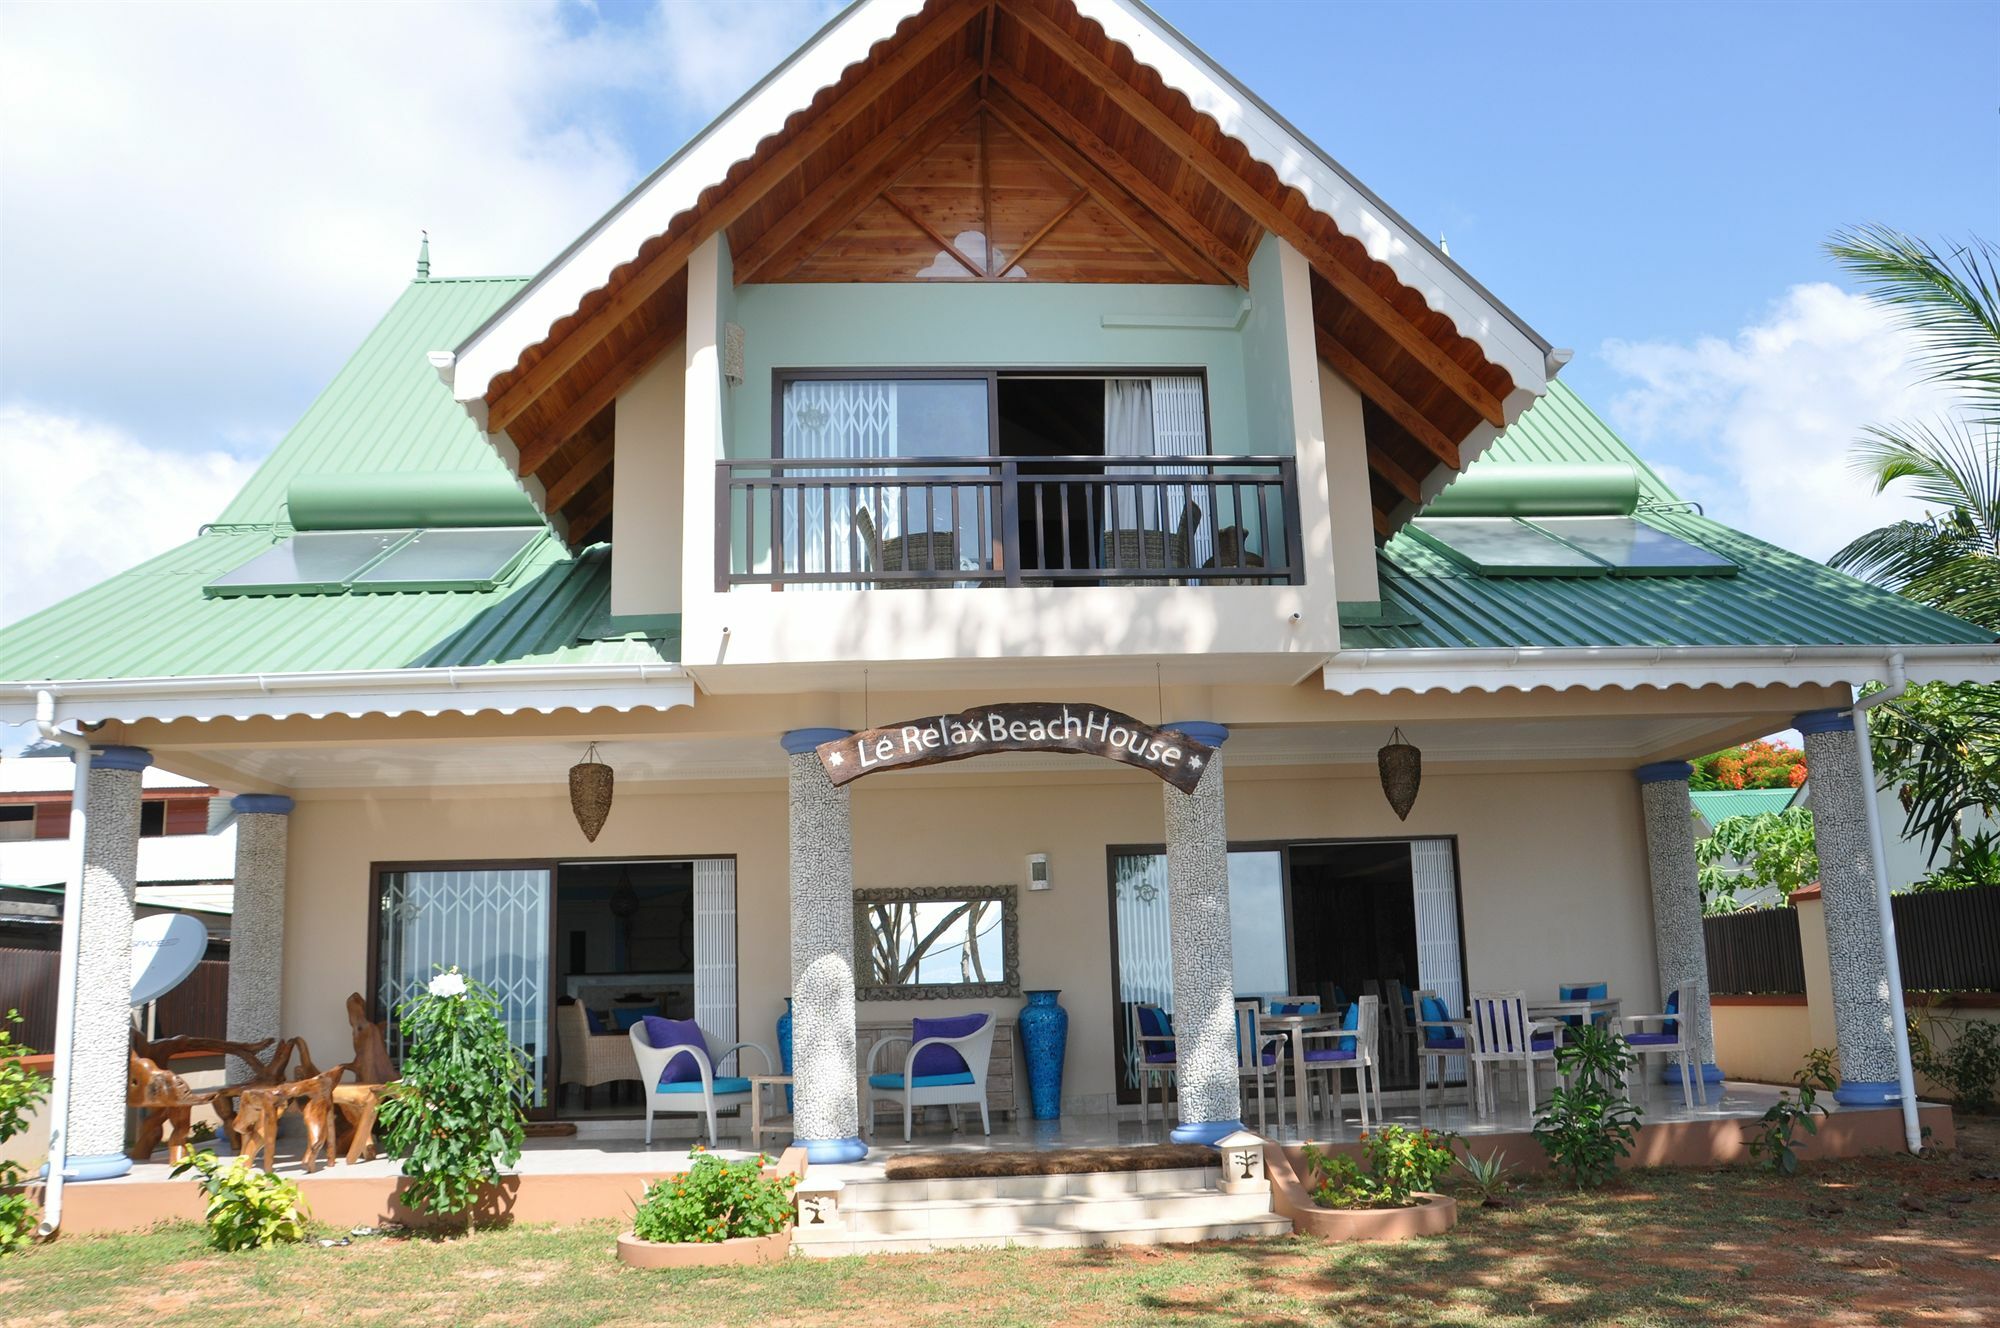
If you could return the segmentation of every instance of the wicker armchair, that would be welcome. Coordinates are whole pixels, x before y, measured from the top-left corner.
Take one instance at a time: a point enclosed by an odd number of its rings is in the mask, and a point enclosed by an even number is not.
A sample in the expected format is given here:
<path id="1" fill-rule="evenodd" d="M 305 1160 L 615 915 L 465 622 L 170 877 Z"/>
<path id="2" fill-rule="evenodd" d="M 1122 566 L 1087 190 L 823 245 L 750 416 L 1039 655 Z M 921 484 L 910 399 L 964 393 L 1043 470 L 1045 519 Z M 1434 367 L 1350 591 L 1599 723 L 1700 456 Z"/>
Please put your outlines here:
<path id="1" fill-rule="evenodd" d="M 857 505 L 853 514 L 854 529 L 861 541 L 861 555 L 856 564 L 877 571 L 943 572 L 954 573 L 961 570 L 957 535 L 948 531 L 920 531 L 904 536 L 880 537 L 872 515 L 866 507 Z M 871 584 L 871 588 L 918 588 L 926 584 L 926 579 L 912 580 L 889 580 Z M 879 562 L 874 560 L 879 546 Z"/>
<path id="2" fill-rule="evenodd" d="M 1159 571 L 1192 567 L 1194 540 L 1203 519 L 1199 506 L 1191 499 L 1185 505 L 1179 527 L 1172 534 L 1152 529 L 1132 529 L 1106 530 L 1102 536 L 1103 568 L 1125 571 Z M 1177 578 L 1119 579 L 1125 584 L 1148 585 L 1182 584 Z"/>
<path id="3" fill-rule="evenodd" d="M 591 1033 L 583 1004 L 572 998 L 563 998 L 557 1006 L 557 1028 L 560 1058 L 559 1085 L 575 1083 L 583 1087 L 587 1104 L 592 1089 L 600 1084 L 640 1080 L 641 1074 L 629 1038 L 623 1033 Z"/>

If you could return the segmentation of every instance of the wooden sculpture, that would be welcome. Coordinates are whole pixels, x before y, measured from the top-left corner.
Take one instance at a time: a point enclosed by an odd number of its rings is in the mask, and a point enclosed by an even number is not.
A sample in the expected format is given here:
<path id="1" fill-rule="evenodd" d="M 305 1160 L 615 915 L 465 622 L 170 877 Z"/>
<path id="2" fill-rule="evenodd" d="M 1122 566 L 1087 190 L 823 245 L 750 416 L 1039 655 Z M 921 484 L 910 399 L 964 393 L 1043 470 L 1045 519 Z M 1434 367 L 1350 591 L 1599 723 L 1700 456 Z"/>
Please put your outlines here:
<path id="1" fill-rule="evenodd" d="M 333 1090 L 336 1136 L 335 1146 L 348 1165 L 375 1156 L 374 1129 L 384 1087 L 398 1076 L 387 1050 L 384 1025 L 368 1019 L 366 1002 L 358 992 L 348 996 L 346 1006 L 353 1043 L 354 1058 L 349 1067 L 358 1082 L 351 1084 L 336 1084 Z"/>
<path id="2" fill-rule="evenodd" d="M 149 1158 L 166 1135 L 169 1162 L 179 1163 L 186 1154 L 193 1107 L 207 1104 L 213 1095 L 194 1092 L 179 1075 L 135 1050 L 128 1054 L 128 1105 L 141 1111 L 129 1157 L 138 1162 Z"/>
<path id="3" fill-rule="evenodd" d="M 305 1076 L 289 1082 L 269 1085 L 239 1085 L 233 1090 L 237 1100 L 232 1122 L 240 1157 L 250 1158 L 262 1151 L 266 1170 L 275 1166 L 276 1138 L 280 1121 L 287 1110 L 296 1108 L 304 1120 L 308 1139 L 301 1159 L 308 1174 L 316 1170 L 322 1156 L 330 1164 L 333 1154 L 334 1087 L 351 1068 L 345 1064 L 317 1073 L 307 1059 Z"/>

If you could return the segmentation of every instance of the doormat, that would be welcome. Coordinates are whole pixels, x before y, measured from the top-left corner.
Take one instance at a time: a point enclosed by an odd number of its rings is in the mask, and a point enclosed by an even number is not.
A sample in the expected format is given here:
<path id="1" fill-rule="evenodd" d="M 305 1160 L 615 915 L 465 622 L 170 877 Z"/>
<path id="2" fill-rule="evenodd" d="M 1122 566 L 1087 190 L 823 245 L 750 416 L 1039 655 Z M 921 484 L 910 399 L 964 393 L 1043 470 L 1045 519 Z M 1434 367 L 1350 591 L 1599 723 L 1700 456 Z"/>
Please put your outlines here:
<path id="1" fill-rule="evenodd" d="M 527 1122 L 524 1126 L 524 1133 L 527 1138 L 564 1138 L 575 1137 L 577 1130 L 575 1124 L 567 1122 Z"/>
<path id="2" fill-rule="evenodd" d="M 1168 1144 L 1125 1147 L 1079 1148 L 1044 1151 L 1009 1150 L 893 1155 L 886 1164 L 886 1179 L 903 1180 L 1057 1175 L 1212 1167 L 1218 1165 L 1219 1156 L 1215 1149 L 1200 1144 Z"/>

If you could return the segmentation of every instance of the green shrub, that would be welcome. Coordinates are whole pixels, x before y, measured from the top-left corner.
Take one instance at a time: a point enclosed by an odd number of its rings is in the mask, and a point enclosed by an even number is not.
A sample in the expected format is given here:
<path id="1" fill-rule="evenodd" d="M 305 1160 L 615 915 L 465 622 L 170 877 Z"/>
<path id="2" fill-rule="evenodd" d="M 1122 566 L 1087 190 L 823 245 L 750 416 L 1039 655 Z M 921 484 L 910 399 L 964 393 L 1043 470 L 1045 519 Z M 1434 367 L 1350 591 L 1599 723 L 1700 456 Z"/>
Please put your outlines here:
<path id="1" fill-rule="evenodd" d="M 491 988 L 466 978 L 455 967 L 437 974 L 424 992 L 399 1004 L 397 1014 L 407 1046 L 400 1079 L 385 1095 L 379 1118 L 390 1151 L 402 1159 L 402 1171 L 412 1180 L 403 1198 L 411 1207 L 432 1214 L 466 1214 L 468 1223 L 485 1186 L 498 1184 L 500 1166 L 518 1163 L 525 1135 L 523 1114 L 530 1086 L 526 1058 L 509 1040 L 501 1005 Z"/>
<path id="2" fill-rule="evenodd" d="M 10 1009 L 0 1025 L 0 1144 L 25 1130 L 30 1112 L 46 1097 L 47 1080 L 22 1064 L 32 1049 L 17 1042 L 9 1025 L 20 1025 L 19 1012 Z M 24 1190 L 25 1170 L 19 1162 L 0 1159 L 0 1257 L 27 1245 L 36 1223 L 34 1206 Z"/>
<path id="3" fill-rule="evenodd" d="M 1493 1206 L 1504 1204 L 1502 1197 L 1509 1184 L 1506 1178 L 1508 1170 L 1504 1151 L 1497 1150 L 1483 1159 L 1468 1150 L 1458 1161 L 1458 1166 L 1465 1172 L 1474 1191 L 1483 1205 Z"/>
<path id="4" fill-rule="evenodd" d="M 1619 1159 L 1629 1154 L 1641 1112 L 1624 1096 L 1624 1080 L 1635 1059 L 1624 1039 L 1592 1023 L 1570 1031 L 1570 1039 L 1555 1050 L 1556 1063 L 1569 1085 L 1557 1087 L 1539 1114 L 1533 1131 L 1555 1170 L 1580 1189 L 1601 1186 L 1614 1176 Z"/>
<path id="5" fill-rule="evenodd" d="M 693 1164 L 686 1173 L 661 1179 L 648 1187 L 634 1214 L 633 1230 L 638 1239 L 666 1243 L 712 1243 L 734 1238 L 769 1236 L 784 1230 L 793 1221 L 795 1176 L 766 1177 L 764 1170 L 771 1160 L 765 1156 L 729 1163 L 696 1145 Z"/>
<path id="6" fill-rule="evenodd" d="M 1816 1135 L 1817 1125 L 1812 1113 L 1828 1114 L 1826 1108 L 1817 1102 L 1818 1094 L 1832 1092 L 1838 1084 L 1835 1062 L 1836 1053 L 1827 1049 L 1814 1049 L 1806 1056 L 1804 1067 L 1794 1078 L 1800 1094 L 1796 1100 L 1782 1091 L 1779 1098 L 1760 1118 L 1760 1129 L 1748 1138 L 1747 1149 L 1753 1157 L 1768 1157 L 1772 1167 L 1783 1175 L 1794 1175 L 1800 1165 L 1794 1141 L 1794 1131 L 1802 1127 L 1806 1133 Z"/>
<path id="7" fill-rule="evenodd" d="M 1934 1017 L 1926 1023 L 1911 1019 L 1911 1046 L 1913 1066 L 1952 1098 L 1954 1105 L 1971 1112 L 1992 1112 L 2000 1095 L 2000 1024 L 1983 1021 Z M 1950 1032 L 1945 1046 L 1938 1047 L 1939 1032 Z"/>
<path id="8" fill-rule="evenodd" d="M 1366 1174 L 1348 1154 L 1329 1157 L 1309 1143 L 1303 1153 L 1316 1181 L 1311 1194 L 1316 1204 L 1325 1208 L 1406 1207 L 1415 1202 L 1414 1194 L 1433 1191 L 1438 1177 L 1453 1165 L 1453 1135 L 1425 1128 L 1414 1131 L 1394 1124 L 1372 1132 L 1364 1131 L 1359 1139 L 1369 1163 Z"/>
<path id="9" fill-rule="evenodd" d="M 205 1218 L 211 1244 L 224 1251 L 260 1248 L 275 1244 L 300 1242 L 306 1237 L 309 1213 L 296 1182 L 253 1168 L 240 1156 L 226 1169 L 213 1152 L 202 1150 L 192 1153 L 171 1172 L 177 1177 L 191 1170 L 199 1174 L 199 1184 L 208 1197 Z"/>

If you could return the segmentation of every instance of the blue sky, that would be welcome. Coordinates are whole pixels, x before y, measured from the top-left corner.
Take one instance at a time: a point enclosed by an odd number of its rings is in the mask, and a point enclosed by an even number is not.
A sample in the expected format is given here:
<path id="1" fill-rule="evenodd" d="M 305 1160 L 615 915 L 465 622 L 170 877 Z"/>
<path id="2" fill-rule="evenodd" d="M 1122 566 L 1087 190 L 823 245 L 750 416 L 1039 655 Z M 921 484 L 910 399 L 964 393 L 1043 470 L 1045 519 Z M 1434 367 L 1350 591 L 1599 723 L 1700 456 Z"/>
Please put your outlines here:
<path id="1" fill-rule="evenodd" d="M 12 8 L 0 64 L 0 409 L 0 620 L 8 620 L 192 534 L 312 399 L 408 278 L 418 230 L 430 228 L 439 275 L 532 271 L 824 20 L 825 4 L 519 2 L 488 5 Z M 1898 335 L 1842 287 L 1817 247 L 1835 226 L 1878 220 L 1933 237 L 2000 232 L 2000 5 L 1160 3 L 1160 11 L 1420 228 L 1554 342 L 1578 352 L 1563 376 L 1681 486 L 1727 520 L 1817 556 L 1909 507 L 1863 494 L 1840 464 L 1847 442 L 1870 420 L 1936 409 L 1936 397 L 1911 386 Z"/>

